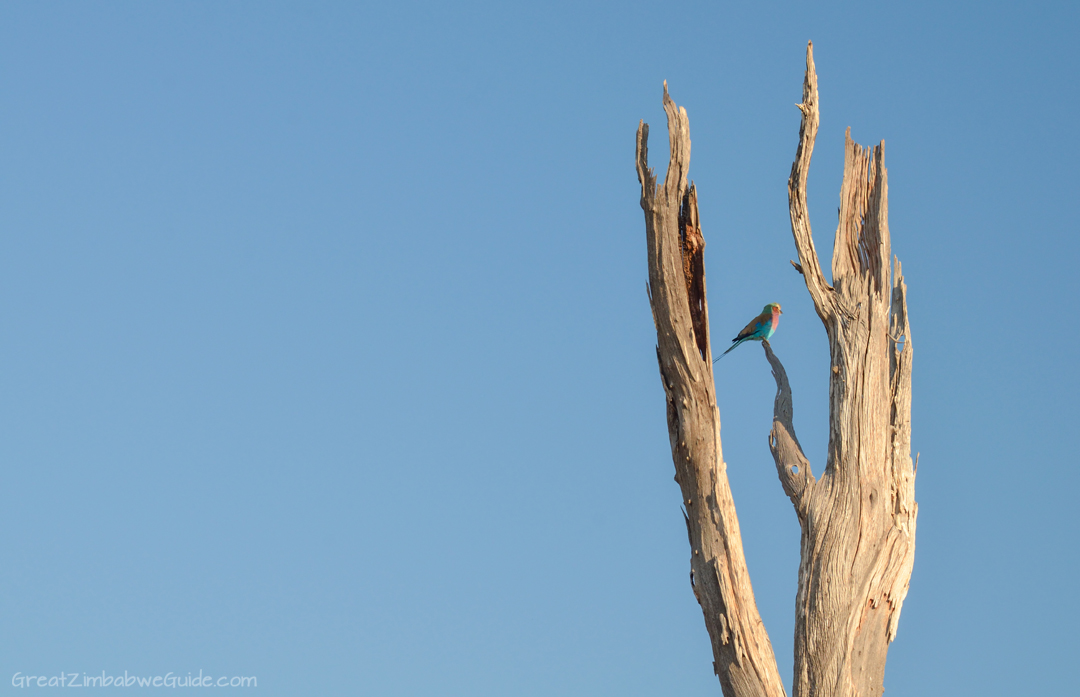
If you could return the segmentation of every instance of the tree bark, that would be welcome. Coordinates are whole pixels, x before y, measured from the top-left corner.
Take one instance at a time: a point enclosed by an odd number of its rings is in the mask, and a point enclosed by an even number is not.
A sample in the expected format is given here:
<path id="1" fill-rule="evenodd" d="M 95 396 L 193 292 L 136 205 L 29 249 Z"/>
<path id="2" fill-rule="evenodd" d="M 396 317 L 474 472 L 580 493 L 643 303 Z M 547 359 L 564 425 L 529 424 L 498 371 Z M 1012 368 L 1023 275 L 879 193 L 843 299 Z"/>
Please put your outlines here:
<path id="1" fill-rule="evenodd" d="M 704 241 L 699 227 L 695 188 L 687 183 L 690 146 L 687 113 L 670 99 L 665 82 L 663 103 L 667 116 L 671 153 L 665 182 L 659 187 L 647 160 L 648 125 L 640 123 L 637 136 L 637 169 L 642 188 L 641 205 L 645 213 L 648 246 L 649 294 L 658 338 L 657 355 L 667 402 L 667 418 L 676 478 L 681 488 L 691 551 L 691 585 L 702 610 L 713 648 L 714 668 L 726 697 L 782 697 L 785 693 L 769 639 L 757 610 L 744 557 L 738 522 L 722 456 L 719 419 L 713 379 L 703 261 Z"/>
<path id="2" fill-rule="evenodd" d="M 887 648 L 894 637 L 912 570 L 917 510 L 910 442 L 912 344 L 906 304 L 906 288 L 898 259 L 889 280 L 891 252 L 887 213 L 887 173 L 883 163 L 883 144 L 863 149 L 846 135 L 844 175 L 833 259 L 833 286 L 825 281 L 812 239 L 806 197 L 806 178 L 819 120 L 817 82 L 811 43 L 808 47 L 799 144 L 788 185 L 791 223 L 802 275 L 830 342 L 830 434 L 826 471 L 816 481 L 791 427 L 791 393 L 783 367 L 766 345 L 778 388 L 769 443 L 783 488 L 794 504 L 803 534 L 796 609 L 794 696 L 881 695 Z"/>
<path id="3" fill-rule="evenodd" d="M 806 201 L 806 178 L 819 120 L 812 45 L 808 45 L 799 144 L 788 185 L 791 222 L 800 263 L 791 262 L 802 275 L 830 342 L 830 433 L 827 465 L 821 479 L 816 481 L 793 428 L 791 391 L 784 368 L 766 341 L 762 343 L 778 386 L 769 443 L 782 486 L 795 507 L 802 538 L 796 611 L 794 696 L 800 697 L 881 695 L 887 648 L 893 639 L 912 569 L 917 505 L 914 500 L 915 469 L 910 456 L 911 346 L 905 287 L 898 259 L 890 277 L 891 252 L 887 216 L 887 174 L 883 164 L 883 143 L 869 150 L 845 139 L 845 169 L 833 263 L 833 287 L 826 282 L 812 240 Z M 665 82 L 664 97 L 671 151 L 665 182 L 659 186 L 647 160 L 648 124 L 639 124 L 636 156 L 648 242 L 649 297 L 657 332 L 657 357 L 666 398 L 669 435 L 691 548 L 691 585 L 702 610 L 713 648 L 714 668 L 726 697 L 784 696 L 771 644 L 756 608 L 722 453 L 711 358 L 701 232 L 695 187 L 687 182 L 690 146 L 687 113 L 670 99 Z"/>

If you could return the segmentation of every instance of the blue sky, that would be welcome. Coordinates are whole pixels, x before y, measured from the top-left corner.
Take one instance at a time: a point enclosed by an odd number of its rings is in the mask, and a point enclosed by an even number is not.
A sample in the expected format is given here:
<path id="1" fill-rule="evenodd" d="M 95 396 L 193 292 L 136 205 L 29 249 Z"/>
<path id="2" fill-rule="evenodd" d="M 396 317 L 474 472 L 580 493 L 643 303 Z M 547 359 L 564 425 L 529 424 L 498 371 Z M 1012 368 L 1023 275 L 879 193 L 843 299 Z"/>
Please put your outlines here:
<path id="1" fill-rule="evenodd" d="M 1077 132 L 1080 11 L 1069 3 L 716 3 L 386 4 L 184 3 L 10 3 L 0 6 L 0 568 L 0 686 L 15 674 L 256 675 L 262 695 L 719 695 L 704 625 L 688 584 L 688 551 L 670 457 L 646 291 L 644 228 L 633 161 L 637 120 L 651 123 L 653 166 L 667 163 L 661 81 L 688 111 L 703 228 L 713 337 L 718 346 L 771 300 L 786 308 L 773 345 L 792 378 L 797 433 L 820 472 L 827 440 L 827 342 L 798 274 L 787 215 L 786 182 L 797 141 L 805 41 L 814 40 L 823 116 L 808 187 L 818 252 L 830 256 L 846 126 L 863 145 L 885 140 L 893 250 L 905 264 L 914 351 L 913 447 L 921 453 L 916 492 L 920 507 L 915 571 L 885 675 L 887 695 L 1065 694 L 1075 682 L 1078 547 L 1072 535 L 1078 477 L 1070 434 L 1077 423 Z M 723 442 L 758 603 L 789 687 L 799 528 L 766 449 L 774 385 L 759 347 L 738 349 L 717 370 Z"/>

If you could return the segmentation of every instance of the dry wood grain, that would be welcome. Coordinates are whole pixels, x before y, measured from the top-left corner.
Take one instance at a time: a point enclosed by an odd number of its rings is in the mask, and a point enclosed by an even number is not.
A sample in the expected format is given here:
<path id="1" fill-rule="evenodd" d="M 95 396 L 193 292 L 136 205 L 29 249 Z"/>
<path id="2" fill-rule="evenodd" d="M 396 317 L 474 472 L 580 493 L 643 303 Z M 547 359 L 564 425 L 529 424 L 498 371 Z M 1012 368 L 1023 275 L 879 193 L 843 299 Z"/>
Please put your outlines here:
<path id="1" fill-rule="evenodd" d="M 830 285 L 825 278 L 812 239 L 806 193 L 806 179 L 819 123 L 818 93 L 812 46 L 808 44 L 798 147 L 788 184 L 791 227 L 800 262 L 791 264 L 803 277 L 830 344 L 829 441 L 826 467 L 817 480 L 794 432 L 792 393 L 785 369 L 767 341 L 762 343 L 777 386 L 769 445 L 783 489 L 794 506 L 801 531 L 801 554 L 796 602 L 794 695 L 798 697 L 852 697 L 882 694 L 887 647 L 894 638 L 912 570 L 917 512 L 910 435 L 912 344 L 901 264 L 891 256 L 884 145 L 864 149 L 846 136 L 844 174 Z M 702 237 L 695 188 L 687 184 L 690 144 L 687 114 L 670 99 L 665 82 L 664 105 L 667 115 L 671 154 L 664 184 L 658 187 L 647 159 L 648 125 L 640 123 L 637 136 L 637 167 L 647 234 L 650 302 L 657 331 L 657 356 L 667 404 L 668 427 L 677 481 L 681 488 L 691 549 L 691 580 L 713 645 L 714 667 L 726 696 L 784 695 L 772 648 L 757 610 L 742 549 L 741 536 L 722 455 L 709 340 Z"/>
<path id="2" fill-rule="evenodd" d="M 781 697 L 785 694 L 769 639 L 757 609 L 743 552 L 737 517 L 722 457 L 719 416 L 716 404 L 709 339 L 704 267 L 701 257 L 704 244 L 698 221 L 696 194 L 686 181 L 691 149 L 687 113 L 670 99 L 665 82 L 663 103 L 667 116 L 671 154 L 665 179 L 660 187 L 648 163 L 648 125 L 640 123 L 637 135 L 637 173 L 642 186 L 641 205 L 645 213 L 648 253 L 650 300 L 657 332 L 657 356 L 667 403 L 668 425 L 676 478 L 681 488 L 691 549 L 691 584 L 699 602 L 712 643 L 715 669 L 726 697 Z"/>
<path id="3" fill-rule="evenodd" d="M 911 371 L 912 344 L 906 304 L 906 288 L 898 259 L 890 277 L 890 246 L 884 143 L 865 149 L 846 136 L 844 177 L 834 249 L 831 286 L 825 281 L 811 236 L 806 195 L 806 178 L 819 120 L 816 73 L 811 44 L 807 51 L 799 145 L 789 181 L 790 218 L 801 272 L 830 343 L 830 433 L 827 464 L 820 480 L 815 481 L 791 426 L 791 394 L 783 368 L 767 346 L 766 354 L 773 366 L 778 388 L 770 443 L 782 485 L 794 503 L 803 534 L 796 613 L 794 695 L 798 697 L 881 695 L 888 644 L 893 640 L 913 566 L 917 509 L 910 446 Z"/>

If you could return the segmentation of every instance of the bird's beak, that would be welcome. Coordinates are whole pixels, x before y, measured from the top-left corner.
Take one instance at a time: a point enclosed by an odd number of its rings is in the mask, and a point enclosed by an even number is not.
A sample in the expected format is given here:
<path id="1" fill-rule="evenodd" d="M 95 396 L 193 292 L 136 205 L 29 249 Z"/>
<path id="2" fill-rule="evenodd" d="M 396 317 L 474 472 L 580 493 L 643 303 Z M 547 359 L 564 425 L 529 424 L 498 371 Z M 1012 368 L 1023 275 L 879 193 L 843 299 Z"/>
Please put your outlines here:
<path id="1" fill-rule="evenodd" d="M 778 310 L 779 314 L 783 314 L 783 311 L 782 310 Z"/>

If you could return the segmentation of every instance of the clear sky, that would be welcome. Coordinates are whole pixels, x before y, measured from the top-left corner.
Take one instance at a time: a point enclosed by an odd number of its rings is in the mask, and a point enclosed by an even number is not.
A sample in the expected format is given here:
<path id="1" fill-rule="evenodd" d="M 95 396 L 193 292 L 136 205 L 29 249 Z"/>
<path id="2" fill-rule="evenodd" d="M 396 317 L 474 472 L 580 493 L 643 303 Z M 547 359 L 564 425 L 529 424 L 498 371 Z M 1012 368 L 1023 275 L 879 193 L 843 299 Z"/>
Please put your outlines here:
<path id="1" fill-rule="evenodd" d="M 638 119 L 652 124 L 652 164 L 667 164 L 661 81 L 688 111 L 703 228 L 714 344 L 722 345 L 769 301 L 786 310 L 772 344 L 792 377 L 797 433 L 820 473 L 826 449 L 828 353 L 824 330 L 795 271 L 785 188 L 796 146 L 806 40 L 814 41 L 823 120 L 810 173 L 809 203 L 819 252 L 831 256 L 846 126 L 863 145 L 885 140 L 893 250 L 905 264 L 914 351 L 913 443 L 920 456 L 917 561 L 884 682 L 889 696 L 1064 694 L 1075 688 L 1080 548 L 1075 539 L 1077 354 L 1080 14 L 1075 3 L 484 3 L 46 3 L 0 4 L 0 692 L 16 673 L 255 676 L 262 695 L 718 695 L 707 636 L 688 582 L 688 549 L 670 455 L 647 300 L 644 229 L 633 159 Z M 717 366 L 723 444 L 758 603 L 789 687 L 799 531 L 766 447 L 775 387 L 759 346 L 747 345 Z"/>

